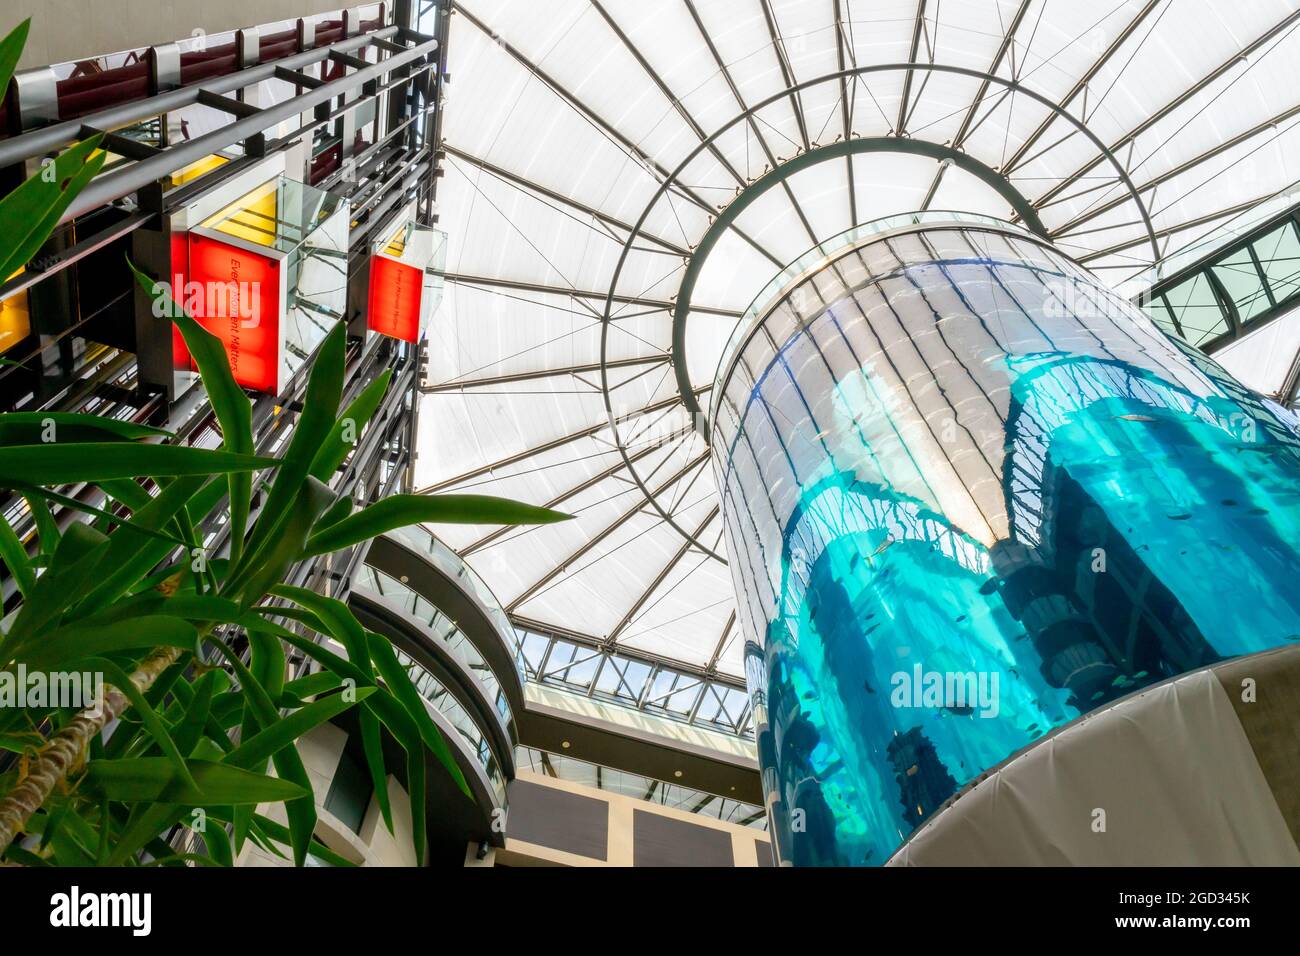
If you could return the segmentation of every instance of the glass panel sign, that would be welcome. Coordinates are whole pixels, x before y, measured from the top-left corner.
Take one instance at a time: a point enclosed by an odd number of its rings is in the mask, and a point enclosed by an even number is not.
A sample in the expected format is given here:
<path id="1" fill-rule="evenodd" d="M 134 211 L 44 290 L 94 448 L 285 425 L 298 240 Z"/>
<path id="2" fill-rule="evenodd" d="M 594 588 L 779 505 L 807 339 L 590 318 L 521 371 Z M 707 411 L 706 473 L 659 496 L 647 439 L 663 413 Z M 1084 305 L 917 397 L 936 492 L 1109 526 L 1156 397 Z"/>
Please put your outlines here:
<path id="1" fill-rule="evenodd" d="M 445 248 L 445 234 L 428 227 L 407 221 L 388 240 L 375 244 L 370 267 L 367 323 L 370 330 L 411 343 L 419 342 L 434 303 L 432 289 L 426 289 L 426 272 L 439 250 Z"/>
<path id="2" fill-rule="evenodd" d="M 258 187 L 189 230 L 188 241 L 188 276 L 181 301 L 190 314 L 225 344 L 235 378 L 243 387 L 279 395 L 337 321 L 341 320 L 345 311 L 349 217 L 348 204 L 339 197 L 281 176 Z M 174 341 L 178 368 L 192 369 L 191 360 L 178 333 Z"/>

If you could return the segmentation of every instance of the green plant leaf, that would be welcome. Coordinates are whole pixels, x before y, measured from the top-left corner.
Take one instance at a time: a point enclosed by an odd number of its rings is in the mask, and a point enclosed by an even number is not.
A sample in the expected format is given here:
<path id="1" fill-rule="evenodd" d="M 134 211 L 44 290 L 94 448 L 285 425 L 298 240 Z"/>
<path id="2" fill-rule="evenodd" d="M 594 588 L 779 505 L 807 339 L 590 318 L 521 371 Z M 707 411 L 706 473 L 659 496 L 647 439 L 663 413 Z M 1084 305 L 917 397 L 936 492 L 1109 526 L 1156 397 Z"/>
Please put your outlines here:
<path id="1" fill-rule="evenodd" d="M 47 558 L 51 557 L 61 537 L 61 533 L 41 492 L 34 489 L 22 492 L 36 526 L 41 555 Z"/>
<path id="2" fill-rule="evenodd" d="M 277 585 L 270 590 L 273 595 L 284 598 L 313 613 L 329 635 L 339 641 L 348 652 L 349 659 L 366 679 L 366 683 L 373 683 L 374 671 L 369 654 L 368 644 L 365 630 L 349 607 L 343 602 L 307 589 L 288 585 Z"/>
<path id="3" fill-rule="evenodd" d="M 306 796 L 286 801 L 285 806 L 296 866 L 302 866 L 317 823 L 317 817 L 311 783 L 297 750 L 293 746 L 277 750 L 272 758 L 278 775 L 285 780 L 299 784 L 306 790 Z M 261 729 L 271 728 L 280 718 L 270 697 L 234 651 L 222 641 L 212 640 L 212 644 L 222 655 L 235 673 L 250 711 Z"/>
<path id="4" fill-rule="evenodd" d="M 282 698 L 289 697 L 301 700 L 336 689 L 343 682 L 339 676 L 328 671 L 322 670 L 288 682 L 285 686 Z"/>
<path id="5" fill-rule="evenodd" d="M 383 820 L 390 834 L 395 832 L 388 790 L 387 773 L 382 748 L 382 739 L 380 722 L 372 710 L 363 707 L 357 714 L 359 723 L 364 753 L 375 797 L 378 802 Z"/>
<path id="6" fill-rule="evenodd" d="M 52 559 L 51 565 L 39 579 L 18 614 L 3 645 L 4 652 L 12 653 L 26 641 L 45 627 L 60 620 L 72 604 L 99 580 L 102 565 L 110 547 L 109 537 L 83 523 L 73 523 L 61 538 Z M 7 654 L 0 653 L 0 662 L 7 660 Z"/>
<path id="7" fill-rule="evenodd" d="M 222 867 L 230 867 L 234 866 L 232 847 L 229 837 L 223 826 L 210 825 L 200 834 L 214 863 Z"/>
<path id="8" fill-rule="evenodd" d="M 316 555 L 336 551 L 373 538 L 392 530 L 424 522 L 437 523 L 491 524 L 511 525 L 545 524 L 568 520 L 573 516 L 551 510 L 495 497 L 476 495 L 447 495 L 429 496 L 404 494 L 389 496 L 347 518 L 317 532 L 307 542 L 307 555 Z"/>
<path id="9" fill-rule="evenodd" d="M 353 505 L 353 500 L 350 495 L 344 495 L 336 500 L 321 516 L 316 523 L 314 530 L 324 529 L 337 522 L 346 518 L 352 513 Z"/>
<path id="10" fill-rule="evenodd" d="M 351 679 L 360 686 L 368 683 L 363 674 L 356 666 L 310 639 L 286 630 L 280 637 L 284 641 L 313 659 L 332 672 L 342 677 Z M 312 613 L 293 608 L 260 605 L 251 609 L 258 613 L 273 614 L 296 620 L 324 636 L 329 636 L 323 625 Z"/>
<path id="11" fill-rule="evenodd" d="M 291 843 L 288 829 L 282 825 L 258 813 L 254 819 L 254 827 L 261 835 L 287 846 Z M 309 854 L 335 867 L 353 867 L 357 865 L 326 847 L 317 840 L 313 840 L 308 850 Z"/>
<path id="12" fill-rule="evenodd" d="M 175 727 L 174 738 L 177 748 L 185 755 L 190 755 L 202 737 L 210 715 L 213 696 L 217 691 L 218 675 L 224 676 L 223 672 L 214 670 L 206 673 L 194 683 L 192 697 L 180 721 Z"/>
<path id="13" fill-rule="evenodd" d="M 96 482 L 100 489 L 111 498 L 133 511 L 139 510 L 143 505 L 147 504 L 151 497 L 148 491 L 134 480 L 127 478 L 100 480 Z"/>
<path id="14" fill-rule="evenodd" d="M 227 483 L 218 478 L 214 478 L 206 483 L 202 488 L 187 505 L 187 511 L 192 522 L 201 523 L 203 519 L 209 516 L 228 491 Z M 209 564 L 216 564 L 215 560 Z"/>
<path id="15" fill-rule="evenodd" d="M 389 641 L 381 635 L 367 631 L 371 657 L 392 694 L 412 717 L 426 746 L 444 768 L 465 796 L 472 800 L 473 796 L 455 758 L 442 734 L 427 712 L 424 698 L 419 694 L 406 671 L 397 659 Z"/>
<path id="16" fill-rule="evenodd" d="M 26 599 L 35 587 L 36 581 L 35 572 L 31 560 L 21 542 L 4 516 L 0 514 L 0 558 L 8 569 L 21 595 Z"/>
<path id="17" fill-rule="evenodd" d="M 48 507 L 43 504 L 46 500 L 55 502 L 67 508 L 78 511 L 101 518 L 99 530 L 114 524 L 125 526 L 141 534 L 165 542 L 171 547 L 185 546 L 186 541 L 178 537 L 139 524 L 129 518 L 85 504 L 79 500 L 44 488 L 18 489 L 29 502 L 38 501 L 48 515 Z M 146 493 L 145 502 L 152 500 Z M 32 504 L 33 512 L 37 513 L 37 507 Z M 55 533 L 53 537 L 56 542 L 59 536 Z M 38 519 L 38 527 L 43 519 Z M 53 530 L 57 532 L 57 525 Z"/>
<path id="18" fill-rule="evenodd" d="M 140 532 L 145 529 L 157 531 L 169 524 L 194 496 L 205 480 L 204 475 L 186 475 L 165 484 L 160 493 L 135 512 L 130 526 L 120 528 L 112 537 L 105 563 L 108 572 L 97 586 L 86 597 L 84 606 L 77 610 L 81 613 L 94 612 L 110 604 L 131 589 L 176 547 L 176 541 L 158 541 L 152 536 Z"/>
<path id="19" fill-rule="evenodd" d="M 46 443 L 102 442 L 116 440 L 134 440 L 153 437 L 173 437 L 170 432 L 125 421 L 88 414 L 50 411 L 35 412 L 8 412 L 0 417 L 0 445 L 34 445 Z M 51 424 L 53 438 L 47 441 Z"/>
<path id="20" fill-rule="evenodd" d="M 26 867 L 50 867 L 54 864 L 32 852 L 12 844 L 4 853 L 4 857 L 7 861 Z"/>
<path id="21" fill-rule="evenodd" d="M 411 716 L 403 706 L 390 693 L 380 692 L 367 701 L 365 707 L 376 715 L 402 745 L 406 753 L 407 787 L 412 823 L 412 838 L 418 861 L 422 864 L 426 850 L 426 826 L 424 820 L 427 797 L 427 773 L 424 754 L 425 750 L 420 732 Z"/>
<path id="22" fill-rule="evenodd" d="M 193 625 L 178 618 L 160 615 L 149 615 L 105 625 L 74 624 L 58 629 L 29 646 L 19 646 L 17 656 L 25 661 L 30 669 L 53 669 L 57 667 L 67 667 L 89 657 L 96 657 L 111 653 L 168 646 L 188 651 L 194 648 L 197 633 Z"/>
<path id="23" fill-rule="evenodd" d="M 345 372 L 346 346 L 346 325 L 340 321 L 331 329 L 317 352 L 308 382 L 301 412 L 269 495 L 260 513 L 245 554 L 232 573 L 238 580 L 247 566 L 264 563 L 269 552 L 279 546 L 277 540 L 291 518 L 292 506 L 300 497 L 314 457 L 328 436 L 340 403 Z M 327 504 L 333 504 L 334 497 L 332 493 Z M 318 510 L 312 520 L 320 515 Z"/>
<path id="24" fill-rule="evenodd" d="M 252 455 L 254 451 L 251 423 L 251 401 L 234 379 L 224 344 L 174 302 L 164 286 L 147 277 L 128 258 L 128 263 L 138 282 L 156 301 L 161 298 L 162 311 L 176 323 L 201 377 L 215 416 L 221 428 L 225 450 L 236 454 Z M 243 472 L 231 472 L 228 477 L 231 528 L 230 537 L 231 559 L 236 562 L 241 556 L 251 501 L 252 476 Z"/>
<path id="25" fill-rule="evenodd" d="M 133 714 L 138 717 L 154 742 L 172 764 L 174 771 L 185 784 L 192 787 L 199 786 L 191 774 L 183 754 L 160 717 L 131 680 L 129 674 L 115 663 L 99 656 L 87 660 L 82 664 L 83 669 L 102 672 L 105 680 L 122 693 L 130 700 Z"/>
<path id="26" fill-rule="evenodd" d="M 164 803 L 136 804 L 115 846 L 103 865 L 110 867 L 125 865 L 138 851 L 156 839 L 158 834 L 179 822 L 185 814 L 186 807 L 178 804 Z"/>
<path id="27" fill-rule="evenodd" d="M 0 276 L 8 277 L 32 259 L 54 230 L 61 216 L 74 199 L 97 174 L 107 158 L 105 152 L 95 155 L 103 136 L 97 134 L 67 150 L 55 159 L 50 167 L 42 169 L 0 200 L 0 223 L 4 223 L 6 231 L 4 244 L 0 248 Z"/>
<path id="28" fill-rule="evenodd" d="M 250 670 L 265 689 L 268 696 L 273 700 L 279 698 L 283 691 L 285 681 L 286 659 L 283 646 L 279 639 L 263 630 L 249 630 L 248 635 L 251 651 Z"/>
<path id="29" fill-rule="evenodd" d="M 42 846 L 49 845 L 55 865 L 66 867 L 82 867 L 94 865 L 96 857 L 91 848 L 94 844 L 93 836 L 89 841 L 72 825 L 77 819 L 75 813 L 67 813 L 66 804 L 49 812 L 34 817 L 29 822 L 34 832 L 42 833 Z"/>
<path id="30" fill-rule="evenodd" d="M 13 74 L 21 57 L 30 28 L 30 18 L 26 18 L 13 29 L 0 43 L 0 98 L 4 97 Z"/>
<path id="31" fill-rule="evenodd" d="M 311 463 L 310 474 L 321 481 L 328 481 L 355 445 L 345 440 L 346 433 L 351 430 L 354 440 L 359 441 L 364 429 L 383 400 L 392 379 L 392 369 L 386 369 L 353 400 L 339 417 Z"/>
<path id="32" fill-rule="evenodd" d="M 412 839 L 417 858 L 417 865 L 423 866 L 425 861 L 427 836 L 426 806 L 427 802 L 427 770 L 422 751 L 418 747 L 407 750 L 407 785 L 410 807 L 412 830 Z"/>
<path id="33" fill-rule="evenodd" d="M 210 475 L 214 473 L 252 471 L 280 465 L 277 460 L 178 445 L 162 445 L 114 442 L 110 443 L 48 444 L 0 447 L 0 487 L 13 488 L 31 485 L 56 485 L 144 476 Z"/>
<path id="34" fill-rule="evenodd" d="M 295 800 L 311 795 L 311 790 L 289 780 L 253 773 L 228 764 L 194 759 L 187 761 L 196 786 L 185 782 L 166 758 L 144 758 L 91 761 L 86 772 L 84 784 L 89 793 L 110 799 L 131 802 L 164 802 L 193 806 L 254 804 Z"/>
<path id="35" fill-rule="evenodd" d="M 318 518 L 334 500 L 334 494 L 327 486 L 313 478 L 307 478 L 300 491 L 287 507 L 284 521 L 277 530 L 274 538 L 256 551 L 250 546 L 245 558 L 253 557 L 246 567 L 245 577 L 241 580 L 234 569 L 225 590 L 238 595 L 242 605 L 246 607 L 261 599 L 273 585 L 281 581 L 290 566 L 303 558 L 306 540 Z"/>
<path id="36" fill-rule="evenodd" d="M 225 762 L 244 768 L 260 765 L 316 727 L 349 709 L 375 692 L 375 687 L 361 687 L 356 689 L 354 694 L 335 693 L 309 704 L 282 718 L 272 725 L 258 732 L 226 755 Z"/>

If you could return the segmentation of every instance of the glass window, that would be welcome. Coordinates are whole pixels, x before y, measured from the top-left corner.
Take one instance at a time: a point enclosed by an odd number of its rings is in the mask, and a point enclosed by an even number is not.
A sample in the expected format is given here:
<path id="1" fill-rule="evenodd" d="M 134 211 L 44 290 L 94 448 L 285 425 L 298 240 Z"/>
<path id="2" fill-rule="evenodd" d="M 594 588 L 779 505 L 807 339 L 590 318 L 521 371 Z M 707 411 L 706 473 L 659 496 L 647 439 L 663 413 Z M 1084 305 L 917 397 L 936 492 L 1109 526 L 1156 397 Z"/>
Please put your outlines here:
<path id="1" fill-rule="evenodd" d="M 1206 274 L 1199 273 L 1167 291 L 1166 298 L 1187 340 L 1193 345 L 1199 345 L 1228 331 L 1229 327 L 1221 305 Z"/>
<path id="2" fill-rule="evenodd" d="M 373 793 L 373 785 L 368 772 L 345 750 L 342 754 L 323 807 L 352 831 L 359 834 Z"/>
<path id="3" fill-rule="evenodd" d="M 1272 303 L 1260 272 L 1256 267 L 1249 249 L 1242 249 L 1217 263 L 1211 268 L 1234 304 L 1243 323 L 1270 308 Z"/>
<path id="4" fill-rule="evenodd" d="M 1295 222 L 1288 220 L 1279 227 L 1256 241 L 1252 244 L 1276 301 L 1280 303 L 1300 293 L 1300 239 Z"/>

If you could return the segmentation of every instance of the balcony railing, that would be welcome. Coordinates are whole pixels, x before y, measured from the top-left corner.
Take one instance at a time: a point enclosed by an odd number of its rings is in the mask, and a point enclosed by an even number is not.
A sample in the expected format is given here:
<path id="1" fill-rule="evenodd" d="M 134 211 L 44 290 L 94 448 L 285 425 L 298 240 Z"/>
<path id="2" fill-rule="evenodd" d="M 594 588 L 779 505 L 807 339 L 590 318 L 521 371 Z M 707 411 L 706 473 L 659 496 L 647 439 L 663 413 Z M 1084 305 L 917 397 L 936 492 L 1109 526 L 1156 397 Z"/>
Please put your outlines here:
<path id="1" fill-rule="evenodd" d="M 514 714 L 500 680 L 478 649 L 449 617 L 418 592 L 390 575 L 369 565 L 363 565 L 358 571 L 354 584 L 380 595 L 409 615 L 417 623 L 429 629 L 461 664 L 465 666 L 479 681 L 504 724 L 509 728 L 514 722 Z"/>
<path id="2" fill-rule="evenodd" d="M 456 584 L 475 601 L 492 623 L 506 647 L 513 652 L 515 665 L 522 681 L 526 676 L 524 660 L 517 650 L 517 639 L 514 626 L 500 602 L 484 581 L 456 552 L 421 525 L 413 525 L 398 529 L 390 534 L 405 546 L 428 559 L 443 575 Z"/>
<path id="3" fill-rule="evenodd" d="M 506 783 L 499 764 L 486 735 L 463 706 L 441 680 L 404 652 L 397 650 L 398 660 L 406 669 L 419 693 L 457 730 L 479 762 L 490 781 L 500 806 L 504 806 L 506 802 Z"/>

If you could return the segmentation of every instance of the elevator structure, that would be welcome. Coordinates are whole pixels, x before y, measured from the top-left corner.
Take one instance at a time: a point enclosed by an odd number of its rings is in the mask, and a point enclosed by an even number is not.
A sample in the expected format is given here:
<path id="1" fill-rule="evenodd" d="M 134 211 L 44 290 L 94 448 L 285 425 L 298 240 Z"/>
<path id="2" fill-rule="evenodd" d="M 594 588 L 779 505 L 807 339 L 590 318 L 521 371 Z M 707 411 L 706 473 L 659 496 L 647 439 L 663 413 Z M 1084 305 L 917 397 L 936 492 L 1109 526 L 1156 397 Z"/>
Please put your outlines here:
<path id="1" fill-rule="evenodd" d="M 1283 752 L 1300 712 L 1258 722 L 1299 679 L 1300 618 L 1300 436 L 1295 415 L 1239 385 L 1210 358 L 1157 328 L 1149 317 L 1040 237 L 1011 223 L 964 213 L 926 212 L 869 223 L 822 243 L 779 276 L 740 321 L 719 365 L 709 417 L 710 438 L 758 732 L 758 749 L 777 856 L 794 865 L 875 865 L 893 862 L 1126 862 L 1295 862 L 1300 813 L 1283 791 L 1298 770 Z M 1192 857 L 1180 857 L 1177 833 L 1217 829 L 1231 838 L 1202 840 Z M 1091 739 L 1110 741 L 1099 766 Z M 1227 781 L 1213 768 L 1239 766 Z"/>

